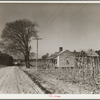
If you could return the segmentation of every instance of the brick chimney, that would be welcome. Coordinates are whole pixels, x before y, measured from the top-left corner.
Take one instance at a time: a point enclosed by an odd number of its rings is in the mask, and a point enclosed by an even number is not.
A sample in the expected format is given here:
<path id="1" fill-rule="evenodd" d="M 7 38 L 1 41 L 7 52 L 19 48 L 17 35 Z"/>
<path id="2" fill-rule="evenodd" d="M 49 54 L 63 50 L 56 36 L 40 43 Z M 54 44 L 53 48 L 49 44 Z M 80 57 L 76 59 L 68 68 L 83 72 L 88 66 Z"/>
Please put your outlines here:
<path id="1" fill-rule="evenodd" d="M 63 47 L 59 47 L 59 52 L 63 51 Z"/>

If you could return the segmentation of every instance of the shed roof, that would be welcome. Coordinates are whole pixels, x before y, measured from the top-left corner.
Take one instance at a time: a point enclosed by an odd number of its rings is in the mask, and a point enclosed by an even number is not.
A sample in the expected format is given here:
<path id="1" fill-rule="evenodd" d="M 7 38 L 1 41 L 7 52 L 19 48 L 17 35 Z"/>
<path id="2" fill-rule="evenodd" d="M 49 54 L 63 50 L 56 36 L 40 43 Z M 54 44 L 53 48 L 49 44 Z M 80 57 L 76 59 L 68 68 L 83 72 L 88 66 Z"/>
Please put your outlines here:
<path id="1" fill-rule="evenodd" d="M 91 49 L 86 52 L 87 54 L 87 56 L 92 57 L 98 57 L 99 55 L 93 50 Z"/>

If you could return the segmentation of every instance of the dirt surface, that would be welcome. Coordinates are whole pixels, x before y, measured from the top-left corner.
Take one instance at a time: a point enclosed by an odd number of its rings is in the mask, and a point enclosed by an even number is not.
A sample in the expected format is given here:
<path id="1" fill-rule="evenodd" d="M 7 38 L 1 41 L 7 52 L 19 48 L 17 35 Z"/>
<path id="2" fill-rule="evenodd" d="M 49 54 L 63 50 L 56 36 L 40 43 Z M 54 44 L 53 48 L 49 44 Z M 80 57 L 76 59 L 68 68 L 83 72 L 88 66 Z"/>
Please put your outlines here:
<path id="1" fill-rule="evenodd" d="M 0 93 L 3 94 L 8 94 L 6 93 L 11 94 L 19 94 L 23 93 L 21 94 L 27 94 L 25 93 L 30 94 L 43 94 L 44 92 L 30 79 L 20 68 L 16 66 L 14 66 L 10 67 L 2 68 L 0 71 Z"/>
<path id="2" fill-rule="evenodd" d="M 50 72 L 49 71 L 51 70 L 43 70 L 45 71 L 41 70 L 37 70 L 37 71 L 33 68 L 27 69 L 24 67 L 21 69 L 30 74 L 31 78 L 33 78 L 34 81 L 34 77 L 36 81 L 40 83 L 42 87 L 43 87 L 47 90 L 52 94 L 93 94 L 93 89 L 91 85 L 84 83 L 84 84 L 82 83 L 67 81 L 65 79 L 63 80 L 58 78 L 56 74 L 56 71 L 54 75 Z M 100 94 L 99 89 L 98 91 L 94 91 L 98 93 L 95 94 Z"/>

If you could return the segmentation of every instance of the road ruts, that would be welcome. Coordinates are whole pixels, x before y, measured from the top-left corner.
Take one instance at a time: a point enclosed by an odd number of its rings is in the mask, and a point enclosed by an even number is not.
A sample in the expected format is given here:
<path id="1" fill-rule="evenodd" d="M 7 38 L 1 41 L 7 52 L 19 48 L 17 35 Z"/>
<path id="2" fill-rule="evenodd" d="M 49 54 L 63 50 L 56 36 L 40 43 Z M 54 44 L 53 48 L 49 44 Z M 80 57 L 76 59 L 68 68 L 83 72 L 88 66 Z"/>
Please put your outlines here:
<path id="1" fill-rule="evenodd" d="M 20 68 L 16 66 L 11 66 L 13 67 L 8 67 L 0 69 L 0 94 L 44 94 L 44 92 L 30 79 Z"/>

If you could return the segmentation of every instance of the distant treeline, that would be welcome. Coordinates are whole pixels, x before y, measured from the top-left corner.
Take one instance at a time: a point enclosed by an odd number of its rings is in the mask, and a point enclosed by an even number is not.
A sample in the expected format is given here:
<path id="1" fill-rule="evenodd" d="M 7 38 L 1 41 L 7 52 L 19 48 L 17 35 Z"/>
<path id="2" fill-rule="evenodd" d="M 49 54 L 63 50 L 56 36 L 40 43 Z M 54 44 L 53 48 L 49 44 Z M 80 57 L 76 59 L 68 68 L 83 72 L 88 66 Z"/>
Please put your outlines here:
<path id="1" fill-rule="evenodd" d="M 0 65 L 8 65 L 9 66 L 13 65 L 13 57 L 5 53 L 1 53 L 0 51 Z"/>
<path id="2" fill-rule="evenodd" d="M 24 62 L 26 60 L 22 59 L 14 59 L 15 63 L 17 61 Z M 31 59 L 28 61 L 36 61 L 36 59 Z M 38 61 L 42 61 L 42 59 L 38 59 Z"/>

